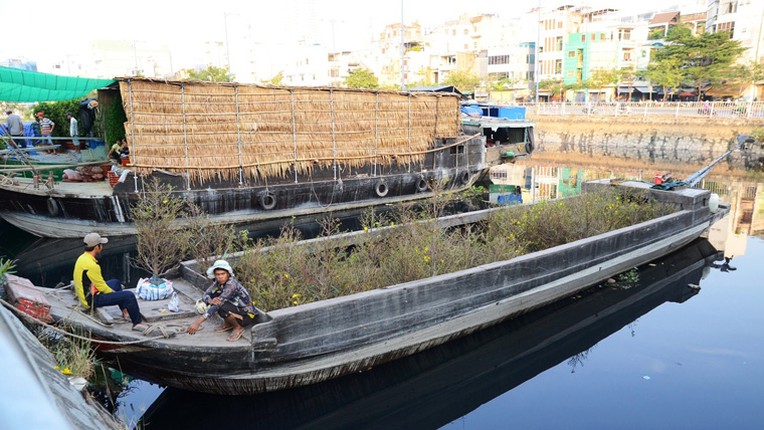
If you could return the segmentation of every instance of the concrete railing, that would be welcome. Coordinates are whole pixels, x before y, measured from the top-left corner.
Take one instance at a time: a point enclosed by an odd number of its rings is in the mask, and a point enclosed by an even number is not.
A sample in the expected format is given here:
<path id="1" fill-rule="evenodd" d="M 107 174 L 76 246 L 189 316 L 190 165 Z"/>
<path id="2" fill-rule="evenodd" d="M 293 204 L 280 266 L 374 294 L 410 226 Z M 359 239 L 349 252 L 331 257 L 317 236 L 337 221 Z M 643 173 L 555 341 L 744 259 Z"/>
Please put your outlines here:
<path id="1" fill-rule="evenodd" d="M 764 102 L 654 102 L 595 102 L 583 103 L 553 102 L 527 105 L 528 113 L 533 115 L 590 116 L 608 116 L 653 117 L 657 116 L 668 117 L 725 118 L 749 118 L 760 119 L 764 118 Z"/>

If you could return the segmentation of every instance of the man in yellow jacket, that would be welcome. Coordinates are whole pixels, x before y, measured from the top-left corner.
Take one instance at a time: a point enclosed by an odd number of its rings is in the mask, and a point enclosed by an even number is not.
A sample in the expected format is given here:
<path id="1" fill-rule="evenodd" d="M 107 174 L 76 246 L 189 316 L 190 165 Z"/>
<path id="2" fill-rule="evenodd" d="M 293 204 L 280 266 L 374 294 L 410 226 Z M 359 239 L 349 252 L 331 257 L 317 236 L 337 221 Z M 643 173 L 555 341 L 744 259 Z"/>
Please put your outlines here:
<path id="1" fill-rule="evenodd" d="M 121 283 L 118 279 L 111 279 L 105 282 L 97 259 L 103 249 L 104 244 L 108 243 L 108 238 L 102 237 L 96 233 L 89 233 L 84 238 L 85 251 L 77 260 L 74 267 L 73 280 L 75 292 L 81 304 L 85 308 L 117 305 L 122 311 L 124 317 L 132 321 L 133 329 L 137 331 L 144 331 L 147 327 L 142 321 L 136 297 L 132 292 L 122 290 Z"/>

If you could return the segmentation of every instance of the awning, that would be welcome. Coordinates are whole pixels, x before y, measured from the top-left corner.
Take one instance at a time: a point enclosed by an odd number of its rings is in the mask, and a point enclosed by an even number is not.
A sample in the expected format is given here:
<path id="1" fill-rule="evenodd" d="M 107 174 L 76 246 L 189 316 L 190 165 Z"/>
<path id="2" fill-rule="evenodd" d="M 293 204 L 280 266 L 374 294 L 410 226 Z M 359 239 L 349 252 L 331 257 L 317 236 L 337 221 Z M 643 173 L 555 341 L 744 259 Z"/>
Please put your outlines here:
<path id="1" fill-rule="evenodd" d="M 34 102 L 70 100 L 82 97 L 96 89 L 108 86 L 116 81 L 108 79 L 98 79 L 62 76 L 44 73 L 28 71 L 0 66 L 0 101 L 11 102 Z"/>
<path id="2" fill-rule="evenodd" d="M 728 96 L 732 97 L 736 97 L 740 95 L 741 91 L 740 85 L 734 84 L 718 84 L 712 86 L 704 92 L 707 96 L 720 97 Z"/>
<path id="3" fill-rule="evenodd" d="M 637 93 L 648 94 L 657 92 L 657 87 L 654 87 L 652 92 L 648 86 L 635 86 L 630 87 L 633 93 Z M 620 86 L 617 90 L 618 94 L 629 94 L 629 87 Z"/>

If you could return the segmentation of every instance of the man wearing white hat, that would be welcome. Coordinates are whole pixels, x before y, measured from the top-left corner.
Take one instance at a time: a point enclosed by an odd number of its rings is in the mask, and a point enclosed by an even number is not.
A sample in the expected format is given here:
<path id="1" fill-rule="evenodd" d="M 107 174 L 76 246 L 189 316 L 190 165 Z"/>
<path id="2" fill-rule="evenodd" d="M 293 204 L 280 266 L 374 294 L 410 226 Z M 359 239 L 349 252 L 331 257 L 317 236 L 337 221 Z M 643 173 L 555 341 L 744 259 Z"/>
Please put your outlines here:
<path id="1" fill-rule="evenodd" d="M 217 260 L 207 271 L 208 278 L 215 279 L 212 285 L 205 291 L 202 301 L 208 306 L 206 310 L 201 307 L 197 309 L 201 311 L 202 316 L 189 326 L 187 330 L 188 334 L 194 334 L 198 331 L 205 320 L 216 313 L 224 320 L 224 324 L 217 328 L 216 332 L 233 331 L 227 339 L 229 341 L 237 341 L 242 335 L 247 327 L 255 323 L 256 311 L 252 303 L 251 297 L 245 287 L 235 279 L 233 270 L 228 262 L 224 260 Z"/>
<path id="2" fill-rule="evenodd" d="M 125 319 L 130 319 L 133 325 L 133 329 L 137 331 L 143 331 L 148 327 L 142 321 L 136 296 L 131 292 L 122 290 L 120 280 L 116 279 L 104 280 L 97 259 L 103 249 L 104 244 L 108 243 L 108 238 L 102 237 L 97 233 L 89 233 L 84 238 L 85 252 L 76 260 L 73 276 L 74 289 L 81 305 L 86 309 L 114 305 L 119 306 Z"/>

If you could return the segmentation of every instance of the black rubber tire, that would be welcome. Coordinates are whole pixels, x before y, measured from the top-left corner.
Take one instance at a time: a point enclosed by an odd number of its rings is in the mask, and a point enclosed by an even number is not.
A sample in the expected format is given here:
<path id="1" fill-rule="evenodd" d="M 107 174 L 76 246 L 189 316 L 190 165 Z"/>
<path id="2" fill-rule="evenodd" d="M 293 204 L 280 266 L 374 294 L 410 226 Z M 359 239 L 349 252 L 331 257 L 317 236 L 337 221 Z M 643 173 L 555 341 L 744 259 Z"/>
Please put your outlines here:
<path id="1" fill-rule="evenodd" d="M 389 190 L 388 186 L 387 185 L 384 181 L 378 181 L 375 186 L 375 192 L 378 197 L 384 197 L 388 194 Z"/>
<path id="2" fill-rule="evenodd" d="M 267 210 L 271 210 L 275 208 L 277 204 L 277 200 L 275 194 L 269 192 L 265 192 L 260 197 L 260 204 L 263 209 Z"/>
<path id="3" fill-rule="evenodd" d="M 58 203 L 54 198 L 50 197 L 47 201 L 47 207 L 48 211 L 51 216 L 58 216 L 60 212 L 60 207 Z"/>
<path id="4" fill-rule="evenodd" d="M 458 174 L 458 180 L 461 185 L 466 185 L 469 183 L 470 177 L 469 171 L 465 170 Z"/>
<path id="5" fill-rule="evenodd" d="M 423 178 L 419 178 L 416 184 L 416 188 L 417 192 L 424 192 L 428 190 L 428 185 L 426 180 L 422 177 Z"/>

